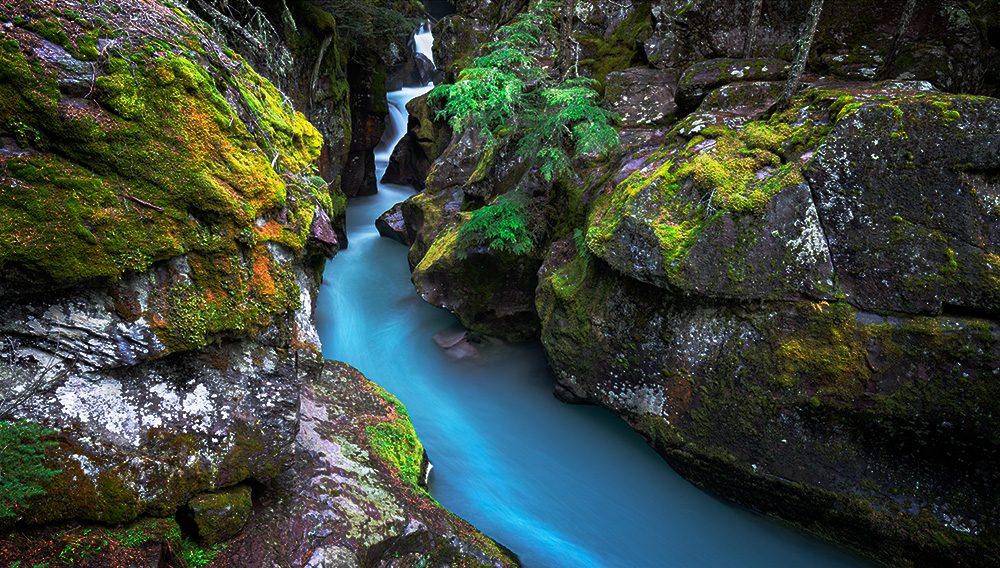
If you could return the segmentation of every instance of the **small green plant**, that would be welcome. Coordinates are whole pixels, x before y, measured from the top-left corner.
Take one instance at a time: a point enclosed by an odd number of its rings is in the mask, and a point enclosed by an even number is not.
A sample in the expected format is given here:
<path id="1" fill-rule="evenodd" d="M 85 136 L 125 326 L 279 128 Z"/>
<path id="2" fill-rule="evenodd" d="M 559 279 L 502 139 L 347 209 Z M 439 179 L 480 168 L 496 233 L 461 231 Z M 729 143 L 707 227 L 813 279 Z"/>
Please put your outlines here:
<path id="1" fill-rule="evenodd" d="M 94 556 L 98 554 L 109 545 L 109 540 L 104 537 L 102 533 L 92 534 L 94 529 L 85 529 L 81 531 L 74 530 L 69 531 L 61 535 L 65 542 L 64 548 L 59 555 L 60 560 L 69 564 L 83 563 Z"/>
<path id="2" fill-rule="evenodd" d="M 570 73 L 560 76 L 549 71 L 541 63 L 541 37 L 553 37 L 552 15 L 560 3 L 546 0 L 537 0 L 510 24 L 497 30 L 498 40 L 486 46 L 486 53 L 461 72 L 455 84 L 438 86 L 430 95 L 430 103 L 439 109 L 438 118 L 445 118 L 457 133 L 472 128 L 487 140 L 483 152 L 492 152 L 512 144 L 517 155 L 549 181 L 568 171 L 572 158 L 603 153 L 616 144 L 619 138 L 613 125 L 618 116 L 600 107 L 596 81 Z"/>
<path id="3" fill-rule="evenodd" d="M 180 555 L 192 568 L 201 568 L 213 561 L 218 554 L 226 549 L 227 545 L 219 544 L 201 547 L 198 543 L 186 538 L 182 541 Z"/>
<path id="4" fill-rule="evenodd" d="M 62 471 L 47 468 L 44 464 L 44 449 L 57 444 L 42 439 L 53 431 L 41 427 L 37 422 L 22 421 L 0 421 L 0 520 L 17 516 L 17 508 L 30 498 L 46 493 L 41 487 L 41 483 Z"/>
<path id="5" fill-rule="evenodd" d="M 499 196 L 493 203 L 472 212 L 470 219 L 461 226 L 456 237 L 459 254 L 463 254 L 467 249 L 478 246 L 484 246 L 491 250 L 519 255 L 530 253 L 534 246 L 534 238 L 528 227 L 528 216 L 529 198 L 518 190 Z"/>

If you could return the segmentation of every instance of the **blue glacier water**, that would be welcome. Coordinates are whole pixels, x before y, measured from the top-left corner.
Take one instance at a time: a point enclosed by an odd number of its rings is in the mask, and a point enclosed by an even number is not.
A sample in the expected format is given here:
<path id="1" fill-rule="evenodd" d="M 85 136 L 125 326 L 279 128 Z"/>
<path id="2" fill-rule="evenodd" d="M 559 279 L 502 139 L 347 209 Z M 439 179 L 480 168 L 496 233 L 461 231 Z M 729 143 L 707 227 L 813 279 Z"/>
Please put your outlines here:
<path id="1" fill-rule="evenodd" d="M 561 404 L 551 395 L 553 383 L 540 346 L 494 346 L 484 350 L 479 360 L 451 361 L 431 339 L 438 331 L 459 329 L 450 313 L 421 301 L 410 284 L 405 246 L 377 235 L 373 222 L 382 212 L 413 193 L 411 188 L 382 184 L 377 195 L 351 200 L 347 218 L 350 246 L 328 264 L 320 294 L 317 317 L 325 358 L 344 360 L 397 396 L 406 406 L 434 465 L 430 485 L 433 496 L 444 505 L 514 551 L 528 568 L 643 567 L 670 568 L 837 568 L 873 566 L 856 556 L 705 493 L 683 480 L 627 426 L 602 408 Z M 394 124 L 377 156 L 379 177 L 388 161 L 388 150 L 405 126 L 402 104 L 421 90 L 410 89 L 390 94 Z"/>

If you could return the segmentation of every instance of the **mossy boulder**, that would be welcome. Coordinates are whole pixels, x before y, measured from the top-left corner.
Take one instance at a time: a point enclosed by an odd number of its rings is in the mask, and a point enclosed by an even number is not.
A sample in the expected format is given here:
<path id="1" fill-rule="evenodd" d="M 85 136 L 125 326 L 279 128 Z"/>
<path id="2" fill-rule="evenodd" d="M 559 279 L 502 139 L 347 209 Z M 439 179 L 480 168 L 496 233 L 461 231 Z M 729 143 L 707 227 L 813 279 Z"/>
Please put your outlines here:
<path id="1" fill-rule="evenodd" d="M 630 165 L 606 185 L 589 213 L 586 235 L 587 249 L 624 274 L 667 289 L 709 297 L 737 299 L 792 299 L 800 297 L 830 298 L 835 288 L 835 278 L 816 209 L 802 173 L 803 165 L 827 132 L 829 97 L 826 102 L 765 121 L 735 122 L 733 130 L 725 126 L 728 112 L 709 110 L 703 114 L 719 118 L 720 125 L 693 115 L 676 126 L 667 144 L 651 155 L 641 150 L 632 158 L 624 158 Z"/>
<path id="2" fill-rule="evenodd" d="M 427 303 L 450 310 L 466 328 L 511 342 L 522 342 L 537 336 L 538 325 L 534 307 L 534 293 L 540 261 L 535 255 L 491 250 L 485 247 L 466 248 L 455 246 L 454 242 L 461 228 L 461 224 L 451 224 L 440 232 L 418 264 L 412 269 L 411 278 L 418 293 Z"/>
<path id="3" fill-rule="evenodd" d="M 543 322 L 542 339 L 565 399 L 600 403 L 625 419 L 683 475 L 706 488 L 849 545 L 891 565 L 997 565 L 996 466 L 1000 442 L 994 433 L 997 408 L 996 366 L 1000 326 L 986 319 L 883 316 L 859 311 L 844 302 L 774 302 L 750 305 L 684 297 L 621 276 L 569 240 L 555 244 L 540 272 L 538 311 Z"/>
<path id="4" fill-rule="evenodd" d="M 808 176 L 816 195 L 818 209 L 846 300 L 863 309 L 938 314 L 953 307 L 996 316 L 1000 311 L 1000 250 L 997 245 L 1000 232 L 999 194 L 995 173 L 998 167 L 1000 105 L 995 99 L 947 96 L 930 93 L 912 93 L 890 98 L 856 96 L 811 163 Z"/>
<path id="5" fill-rule="evenodd" d="M 512 553 L 436 503 L 425 490 L 428 461 L 403 405 L 386 391 L 343 362 L 326 361 L 322 374 L 306 384 L 302 392 L 300 411 L 302 427 L 296 441 L 296 467 L 280 475 L 262 496 L 259 515 L 253 516 L 239 539 L 232 542 L 222 554 L 230 564 L 248 568 L 271 566 L 275 558 L 299 558 L 299 565 L 324 566 L 336 561 L 338 566 L 362 565 L 362 561 L 381 563 L 409 559 L 432 559 L 452 565 L 520 566 Z"/>
<path id="6" fill-rule="evenodd" d="M 413 195 L 400 204 L 400 212 L 403 218 L 406 232 L 414 235 L 408 254 L 408 263 L 411 272 L 426 254 L 429 248 L 440 232 L 446 229 L 460 211 L 464 196 L 460 187 L 432 193 L 426 191 Z"/>
<path id="7" fill-rule="evenodd" d="M 199 539 L 207 544 L 212 545 L 229 539 L 236 535 L 247 522 L 252 509 L 251 488 L 247 485 L 239 485 L 209 493 L 202 493 L 194 496 L 188 501 L 187 506 L 197 527 Z"/>
<path id="8" fill-rule="evenodd" d="M 193 495 L 253 478 L 267 481 L 287 466 L 297 425 L 294 414 L 300 380 L 315 371 L 319 345 L 311 315 L 317 286 L 315 265 L 337 249 L 328 224 L 336 212 L 326 184 L 309 174 L 322 149 L 322 136 L 284 96 L 185 8 L 151 2 L 140 21 L 119 6 L 82 3 L 72 11 L 43 1 L 0 8 L 4 21 L 0 52 L 0 314 L 4 364 L 0 376 L 0 415 L 37 421 L 55 430 L 47 457 L 53 469 L 62 470 L 13 521 L 44 524 L 72 518 L 120 525 L 143 515 L 169 516 Z M 80 75 L 83 62 L 89 70 L 84 92 Z"/>

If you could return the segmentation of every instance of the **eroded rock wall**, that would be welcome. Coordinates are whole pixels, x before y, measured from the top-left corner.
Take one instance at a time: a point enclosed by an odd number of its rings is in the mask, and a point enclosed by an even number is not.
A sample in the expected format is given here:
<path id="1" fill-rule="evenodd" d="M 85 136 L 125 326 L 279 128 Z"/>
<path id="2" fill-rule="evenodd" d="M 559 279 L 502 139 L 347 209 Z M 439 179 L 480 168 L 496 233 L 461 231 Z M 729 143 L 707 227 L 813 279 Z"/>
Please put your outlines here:
<path id="1" fill-rule="evenodd" d="M 60 562 L 99 566 L 137 565 L 176 566 L 213 557 L 216 566 L 366 564 L 397 553 L 453 561 L 477 565 L 516 565 L 514 556 L 434 504 L 416 479 L 425 457 L 402 407 L 358 374 L 322 361 L 313 315 L 322 266 L 343 245 L 340 180 L 351 150 L 370 154 L 384 102 L 384 76 L 373 62 L 371 78 L 348 80 L 350 44 L 337 35 L 334 17 L 304 3 L 261 6 L 194 1 L 188 6 L 150 0 L 96 3 L 22 0 L 0 8 L 0 422 L 33 421 L 50 430 L 38 448 L 53 476 L 35 480 L 43 494 L 4 503 L 0 564 Z M 336 426 L 355 453 L 336 464 L 314 450 Z M 352 515 L 353 533 L 338 520 L 311 527 L 286 522 Z M 272 504 L 292 516 L 268 516 Z M 345 395 L 375 393 L 363 400 L 346 400 Z"/>
<path id="2" fill-rule="evenodd" d="M 886 564 L 912 566 L 997 565 L 1000 530 L 995 486 L 1000 470 L 997 430 L 998 298 L 996 167 L 997 100 L 973 94 L 990 89 L 991 50 L 984 32 L 992 7 L 919 2 L 905 29 L 898 26 L 904 3 L 826 2 L 804 87 L 787 110 L 774 111 L 807 2 L 766 3 L 750 44 L 744 13 L 753 3 L 632 3 L 629 14 L 590 17 L 587 3 L 578 2 L 573 20 L 581 72 L 605 78 L 606 106 L 621 113 L 620 146 L 607 157 L 578 160 L 571 173 L 541 185 L 511 156 L 483 152 L 476 132 L 457 132 L 427 173 L 426 190 L 398 206 L 415 285 L 427 299 L 448 308 L 475 332 L 516 339 L 508 313 L 489 299 L 529 294 L 537 281 L 535 315 L 517 324 L 524 332 L 537 328 L 556 375 L 556 394 L 567 401 L 602 404 L 626 420 L 683 475 L 705 488 L 856 548 Z M 458 247 L 456 235 L 471 213 L 515 188 L 530 197 L 535 248 L 522 254 Z M 459 71 L 499 23 L 461 15 L 443 23 L 439 60 Z M 622 57 L 601 72 L 583 53 L 607 40 Z M 537 277 L 516 275 L 507 268 L 542 259 Z"/>

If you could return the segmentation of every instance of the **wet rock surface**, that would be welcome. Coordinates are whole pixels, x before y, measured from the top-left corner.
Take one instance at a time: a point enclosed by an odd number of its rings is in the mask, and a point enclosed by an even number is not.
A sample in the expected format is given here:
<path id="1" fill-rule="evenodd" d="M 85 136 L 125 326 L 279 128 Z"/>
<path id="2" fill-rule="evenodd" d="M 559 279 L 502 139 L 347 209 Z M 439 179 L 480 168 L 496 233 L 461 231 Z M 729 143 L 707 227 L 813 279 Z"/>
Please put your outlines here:
<path id="1" fill-rule="evenodd" d="M 226 551 L 227 560 L 219 565 L 248 567 L 270 566 L 275 558 L 301 559 L 294 566 L 346 566 L 373 563 L 378 566 L 397 558 L 395 565 L 414 566 L 428 559 L 437 559 L 438 565 L 470 563 L 496 567 L 518 565 L 515 556 L 433 501 L 425 490 L 426 458 L 400 402 L 346 364 L 327 361 L 319 377 L 303 387 L 300 410 L 301 426 L 295 442 L 295 466 L 285 471 L 269 486 L 247 528 Z"/>
<path id="2" fill-rule="evenodd" d="M 349 42 L 304 5 L 259 8 L 249 2 L 198 1 L 178 6 L 141 0 L 107 4 L 9 3 L 0 7 L 0 102 L 0 421 L 38 423 L 47 431 L 35 448 L 51 476 L 34 480 L 41 493 L 2 503 L 0 565 L 181 566 L 366 565 L 376 557 L 403 566 L 438 557 L 442 564 L 472 558 L 479 565 L 514 566 L 515 556 L 433 502 L 425 491 L 426 457 L 400 404 L 356 373 L 322 361 L 313 315 L 322 263 L 347 244 L 342 229 L 345 199 L 336 180 L 374 186 L 367 157 L 381 135 L 385 77 L 375 60 L 358 74 Z M 305 116 L 322 124 L 322 134 Z"/>
<path id="3" fill-rule="evenodd" d="M 626 420 L 683 476 L 710 490 L 804 527 L 894 566 L 997 565 L 997 502 L 991 487 L 998 475 L 996 362 L 997 357 L 995 217 L 996 109 L 993 99 L 942 92 L 977 93 L 986 77 L 989 46 L 973 31 L 987 12 L 959 3 L 920 4 L 904 28 L 899 23 L 904 1 L 871 5 L 841 0 L 825 4 L 804 84 L 788 109 L 774 109 L 807 6 L 802 3 L 765 3 L 755 29 L 748 25 L 751 3 L 659 2 L 593 16 L 590 3 L 579 3 L 571 23 L 581 44 L 581 72 L 601 79 L 606 103 L 622 115 L 620 149 L 606 158 L 580 162 L 548 192 L 534 193 L 547 221 L 535 303 L 543 343 L 556 376 L 556 395 L 565 402 L 602 404 Z M 521 183 L 500 180 L 515 167 L 506 156 L 483 156 L 468 133 L 459 133 L 435 165 L 426 192 L 408 200 L 422 212 L 409 260 L 415 284 L 427 298 L 471 322 L 468 307 L 515 281 L 503 268 L 494 267 L 495 279 L 473 279 L 454 259 L 475 254 L 454 237 L 465 216 Z M 510 330 L 500 316 L 483 312 L 475 334 L 504 335 Z M 456 41 L 440 46 L 454 67 L 474 52 Z M 601 42 L 609 64 L 602 68 L 586 56 Z M 639 23 L 645 27 L 633 37 L 618 32 Z M 473 175 L 489 170 L 486 182 Z"/>

